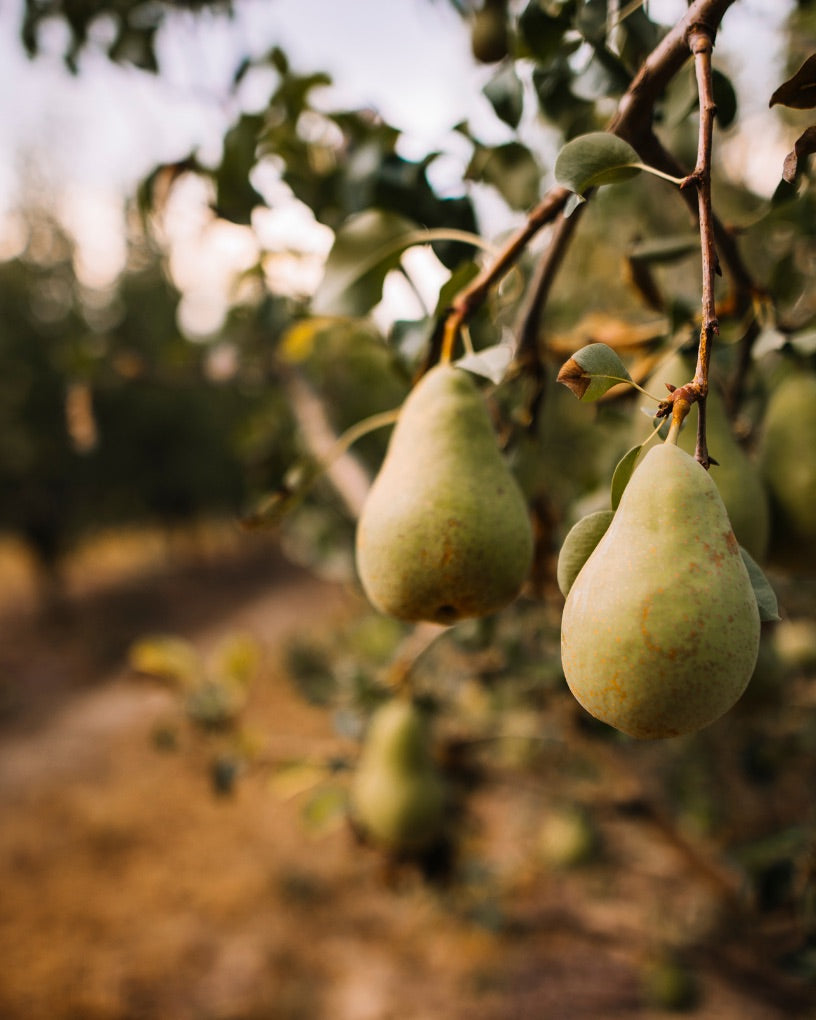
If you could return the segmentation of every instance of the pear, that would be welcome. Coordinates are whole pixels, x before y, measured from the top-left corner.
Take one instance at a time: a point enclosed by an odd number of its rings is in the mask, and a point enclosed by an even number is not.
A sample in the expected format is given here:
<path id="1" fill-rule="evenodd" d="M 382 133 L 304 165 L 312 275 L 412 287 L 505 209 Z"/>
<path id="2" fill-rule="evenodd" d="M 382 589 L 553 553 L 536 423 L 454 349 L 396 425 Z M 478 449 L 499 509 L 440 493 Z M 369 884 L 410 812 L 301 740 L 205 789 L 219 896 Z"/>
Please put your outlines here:
<path id="1" fill-rule="evenodd" d="M 774 516 L 774 544 L 784 553 L 786 545 L 801 560 L 802 554 L 811 559 L 816 549 L 816 405 L 816 375 L 808 372 L 787 377 L 774 390 L 769 400 L 763 425 L 764 431 L 760 455 L 763 474 L 771 494 Z"/>
<path id="2" fill-rule="evenodd" d="M 469 373 L 442 363 L 423 376 L 405 401 L 380 470 L 367 497 L 356 530 L 356 559 L 359 577 L 368 598 L 376 608 L 399 619 L 450 624 L 463 617 L 485 616 L 503 607 L 515 598 L 529 570 L 532 556 L 532 532 L 524 499 L 498 448 L 485 402 Z"/>
<path id="3" fill-rule="evenodd" d="M 758 652 L 760 625 L 757 601 L 724 506 L 713 480 L 697 461 L 675 445 L 665 443 L 648 451 L 628 483 L 612 521 L 570 587 L 562 616 L 562 664 L 567 683 L 580 704 L 595 717 L 638 739 L 668 737 L 693 732 L 716 720 L 738 700 L 752 675 Z"/>
<path id="4" fill-rule="evenodd" d="M 395 699 L 378 708 L 371 718 L 350 793 L 350 813 L 355 824 L 370 838 L 396 852 L 417 852 L 425 849 L 439 837 L 444 823 L 445 788 L 429 751 L 429 736 L 424 717 L 415 704 L 407 700 Z"/>
<path id="5" fill-rule="evenodd" d="M 706 399 L 706 430 L 709 453 L 718 463 L 711 466 L 711 475 L 721 495 L 738 542 L 760 563 L 765 557 L 770 533 L 770 515 L 768 495 L 758 469 L 735 439 L 723 398 L 712 385 Z M 664 382 L 681 385 L 692 379 L 694 372 L 694 359 L 677 354 L 657 370 L 644 387 L 657 396 Z M 698 415 L 698 408 L 694 403 L 685 421 L 677 445 L 691 455 L 695 452 Z M 641 440 L 648 437 L 648 427 L 640 426 L 639 433 Z"/>

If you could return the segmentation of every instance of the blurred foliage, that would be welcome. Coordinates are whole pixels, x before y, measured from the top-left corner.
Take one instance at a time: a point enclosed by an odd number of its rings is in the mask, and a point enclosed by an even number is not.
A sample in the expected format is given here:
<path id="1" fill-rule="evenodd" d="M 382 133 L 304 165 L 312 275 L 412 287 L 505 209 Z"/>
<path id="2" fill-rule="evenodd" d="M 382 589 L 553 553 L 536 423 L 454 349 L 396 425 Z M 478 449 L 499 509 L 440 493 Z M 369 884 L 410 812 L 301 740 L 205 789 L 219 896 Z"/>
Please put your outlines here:
<path id="1" fill-rule="evenodd" d="M 192 344 L 181 335 L 176 319 L 179 295 L 168 279 L 159 255 L 137 240 L 130 267 L 103 304 L 80 285 L 74 271 L 72 244 L 61 226 L 42 210 L 28 210 L 29 243 L 21 254 L 0 264 L 0 360 L 3 366 L 2 437 L 0 441 L 0 527 L 19 533 L 49 570 L 77 538 L 98 527 L 145 521 L 168 524 L 206 515 L 240 514 L 249 500 L 254 476 L 264 485 L 283 471 L 294 455 L 288 416 L 277 394 L 268 392 L 258 366 L 248 356 L 228 378 L 216 378 L 210 370 L 211 344 Z M 271 417 L 273 426 L 263 425 L 263 443 L 253 440 L 253 432 Z"/>
<path id="2" fill-rule="evenodd" d="M 66 65 L 76 73 L 81 50 L 87 45 L 96 20 L 109 19 L 112 24 L 112 37 L 107 49 L 108 56 L 115 61 L 130 64 L 153 73 L 159 69 L 154 47 L 156 34 L 168 12 L 175 10 L 198 12 L 208 8 L 229 12 L 232 6 L 231 0 L 162 0 L 158 3 L 151 0 L 26 0 L 21 28 L 22 42 L 29 55 L 36 55 L 39 49 L 39 32 L 42 25 L 50 19 L 61 19 L 69 27 L 69 40 L 64 56 Z"/>

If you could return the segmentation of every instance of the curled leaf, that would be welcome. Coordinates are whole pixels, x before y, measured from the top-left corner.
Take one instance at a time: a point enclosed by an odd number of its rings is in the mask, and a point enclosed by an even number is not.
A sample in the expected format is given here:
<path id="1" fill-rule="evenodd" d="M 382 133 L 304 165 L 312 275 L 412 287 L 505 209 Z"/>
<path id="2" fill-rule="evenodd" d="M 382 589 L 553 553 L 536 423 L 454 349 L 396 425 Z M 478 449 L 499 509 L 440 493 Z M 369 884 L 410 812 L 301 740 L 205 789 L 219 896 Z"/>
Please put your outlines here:
<path id="1" fill-rule="evenodd" d="M 769 108 L 778 104 L 797 109 L 810 109 L 816 107 L 816 53 L 807 58 L 795 74 L 776 89 L 769 102 Z"/>
<path id="2" fill-rule="evenodd" d="M 602 343 L 594 343 L 581 348 L 561 367 L 556 380 L 568 387 L 578 398 L 593 401 L 598 399 L 616 384 L 623 382 L 632 382 L 630 374 L 617 354 L 611 347 Z"/>
<path id="3" fill-rule="evenodd" d="M 653 237 L 636 243 L 629 250 L 628 257 L 634 261 L 640 261 L 658 264 L 670 263 L 699 252 L 700 246 L 699 233 L 685 233 L 683 234 Z"/>
<path id="4" fill-rule="evenodd" d="M 793 150 L 786 156 L 783 166 L 782 177 L 785 182 L 793 184 L 801 171 L 800 160 L 805 160 L 816 151 L 816 126 L 811 126 L 804 131 L 795 142 Z"/>

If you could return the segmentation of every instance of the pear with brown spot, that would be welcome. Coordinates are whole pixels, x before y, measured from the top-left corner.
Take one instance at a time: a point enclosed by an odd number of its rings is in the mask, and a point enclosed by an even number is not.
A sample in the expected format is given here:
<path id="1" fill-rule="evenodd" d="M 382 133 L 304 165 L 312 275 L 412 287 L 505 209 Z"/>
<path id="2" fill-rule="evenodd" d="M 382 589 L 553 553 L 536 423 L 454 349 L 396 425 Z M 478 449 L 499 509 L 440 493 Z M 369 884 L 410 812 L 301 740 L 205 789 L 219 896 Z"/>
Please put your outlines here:
<path id="1" fill-rule="evenodd" d="M 461 618 L 484 616 L 496 611 L 515 599 L 528 573 L 532 556 L 532 532 L 524 497 L 500 452 L 484 399 L 468 372 L 442 363 L 429 371 L 415 386 L 403 406 L 384 461 L 363 507 L 356 533 L 356 561 L 360 580 L 371 603 L 383 612 L 404 620 L 421 620 L 450 624 Z"/>
<path id="2" fill-rule="evenodd" d="M 665 443 L 649 451 L 630 480 L 611 523 L 570 588 L 562 616 L 562 663 L 567 683 L 580 704 L 595 717 L 637 738 L 663 738 L 694 732 L 718 719 L 740 698 L 752 674 L 758 654 L 760 623 L 756 599 L 724 506 L 714 481 L 695 459 L 675 445 Z"/>

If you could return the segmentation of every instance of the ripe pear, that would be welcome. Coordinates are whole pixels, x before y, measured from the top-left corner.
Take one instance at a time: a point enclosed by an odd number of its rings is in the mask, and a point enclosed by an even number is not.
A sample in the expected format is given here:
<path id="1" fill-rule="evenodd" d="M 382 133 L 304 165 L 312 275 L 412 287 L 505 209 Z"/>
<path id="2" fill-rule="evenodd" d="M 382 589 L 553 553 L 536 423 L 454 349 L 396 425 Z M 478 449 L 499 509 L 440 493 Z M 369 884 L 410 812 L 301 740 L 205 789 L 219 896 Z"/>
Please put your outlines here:
<path id="1" fill-rule="evenodd" d="M 816 549 L 816 375 L 808 372 L 787 377 L 773 392 L 769 400 L 763 425 L 764 431 L 760 454 L 763 474 L 771 494 L 774 516 L 774 544 L 783 552 L 786 545 L 801 560 L 801 556 L 812 557 Z"/>
<path id="2" fill-rule="evenodd" d="M 752 675 L 758 652 L 760 625 L 757 601 L 725 509 L 713 480 L 697 461 L 675 445 L 665 443 L 648 451 L 627 485 L 614 518 L 570 588 L 562 616 L 562 664 L 569 687 L 584 708 L 599 719 L 637 738 L 661 738 L 693 732 L 716 720 L 738 700 Z"/>
<path id="3" fill-rule="evenodd" d="M 706 430 L 709 453 L 718 463 L 712 466 L 710 473 L 721 495 L 738 541 L 758 563 L 765 559 L 770 533 L 770 515 L 768 495 L 758 469 L 735 438 L 722 396 L 714 386 L 710 386 L 706 401 Z M 659 368 L 645 386 L 649 392 L 658 395 L 665 381 L 678 386 L 690 381 L 694 374 L 694 359 L 677 354 Z M 691 455 L 695 452 L 698 415 L 698 408 L 694 403 L 685 421 L 676 445 Z M 639 428 L 639 438 L 644 439 L 648 436 L 648 426 Z"/>
<path id="4" fill-rule="evenodd" d="M 404 620 L 424 620 L 449 624 L 461 618 L 488 615 L 512 601 L 527 576 L 532 556 L 532 532 L 524 499 L 499 450 L 485 403 L 470 374 L 446 364 L 435 366 L 415 386 L 403 406 L 381 468 L 368 495 L 356 529 L 356 560 L 360 580 L 371 603 L 382 612 Z"/>
<path id="5" fill-rule="evenodd" d="M 371 718 L 351 789 L 350 810 L 352 819 L 368 837 L 396 852 L 417 852 L 426 848 L 439 837 L 444 823 L 445 788 L 429 751 L 429 736 L 424 716 L 411 701 L 395 699 L 378 708 Z"/>

